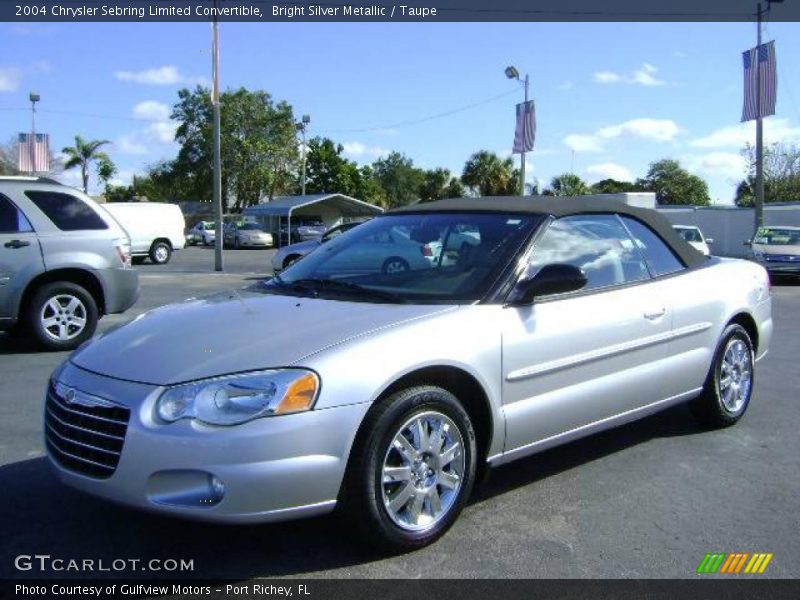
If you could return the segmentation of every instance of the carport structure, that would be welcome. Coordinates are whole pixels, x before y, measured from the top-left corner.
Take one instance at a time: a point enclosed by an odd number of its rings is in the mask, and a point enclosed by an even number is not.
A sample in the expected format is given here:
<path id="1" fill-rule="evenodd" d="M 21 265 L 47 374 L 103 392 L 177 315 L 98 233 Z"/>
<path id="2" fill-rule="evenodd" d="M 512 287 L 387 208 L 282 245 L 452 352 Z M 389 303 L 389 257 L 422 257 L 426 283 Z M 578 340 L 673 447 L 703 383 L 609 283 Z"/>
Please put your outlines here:
<path id="1" fill-rule="evenodd" d="M 319 220 L 329 228 L 341 223 L 357 219 L 371 217 L 383 212 L 382 208 L 343 194 L 330 193 L 311 195 L 276 197 L 272 201 L 264 202 L 245 208 L 242 212 L 243 216 L 253 218 L 260 222 L 265 231 L 272 232 L 280 245 L 281 235 L 281 225 L 286 224 L 288 245 L 292 243 L 292 219 Z"/>

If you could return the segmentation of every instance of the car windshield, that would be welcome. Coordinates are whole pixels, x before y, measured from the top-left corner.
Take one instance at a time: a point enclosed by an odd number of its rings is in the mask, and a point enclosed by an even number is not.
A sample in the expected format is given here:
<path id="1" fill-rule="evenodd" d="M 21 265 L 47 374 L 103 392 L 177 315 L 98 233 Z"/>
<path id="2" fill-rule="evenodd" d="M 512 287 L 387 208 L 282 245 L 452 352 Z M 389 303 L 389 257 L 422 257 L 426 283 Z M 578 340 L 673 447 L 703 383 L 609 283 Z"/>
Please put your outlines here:
<path id="1" fill-rule="evenodd" d="M 272 293 L 375 302 L 404 302 L 426 304 L 468 303 L 482 299 L 542 219 L 540 215 L 521 215 L 474 213 L 421 213 L 387 215 L 376 218 L 353 229 L 345 235 L 336 236 L 276 277 L 262 284 L 261 290 Z"/>
<path id="2" fill-rule="evenodd" d="M 765 227 L 758 230 L 753 242 L 757 244 L 782 246 L 787 245 L 800 245 L 800 230 L 770 227 Z"/>
<path id="3" fill-rule="evenodd" d="M 702 242 L 703 240 L 699 230 L 695 228 L 675 228 L 676 232 L 687 242 Z"/>
<path id="4" fill-rule="evenodd" d="M 208 222 L 210 223 L 205 223 L 201 225 L 202 228 L 206 230 L 214 230 L 215 228 L 215 224 L 212 222 Z"/>

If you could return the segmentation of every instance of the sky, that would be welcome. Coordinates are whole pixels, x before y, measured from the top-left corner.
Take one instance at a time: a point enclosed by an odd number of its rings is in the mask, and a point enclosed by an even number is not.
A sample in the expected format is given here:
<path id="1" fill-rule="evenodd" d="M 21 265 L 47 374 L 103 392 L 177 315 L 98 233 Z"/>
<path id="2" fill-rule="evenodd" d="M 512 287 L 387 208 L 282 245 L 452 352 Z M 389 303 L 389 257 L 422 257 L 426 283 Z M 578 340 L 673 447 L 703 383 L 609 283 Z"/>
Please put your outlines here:
<path id="1" fill-rule="evenodd" d="M 393 150 L 403 152 L 422 168 L 445 167 L 459 175 L 468 156 L 482 148 L 509 157 L 513 140 L 515 105 L 524 96 L 520 84 L 503 76 L 504 67 L 512 64 L 529 76 L 537 114 L 537 134 L 534 152 L 528 155 L 527 179 L 546 185 L 552 176 L 572 171 L 591 183 L 607 177 L 630 181 L 645 174 L 650 163 L 668 156 L 708 181 L 713 203 L 731 204 L 735 186 L 746 173 L 741 147 L 755 140 L 754 124 L 740 124 L 742 97 L 742 52 L 756 43 L 753 23 L 221 23 L 220 30 L 221 88 L 263 89 L 292 105 L 296 115 L 311 115 L 309 134 L 327 136 L 344 145 L 346 156 L 364 165 Z M 209 83 L 210 75 L 210 27 L 208 23 L 44 23 L 36 24 L 0 24 L 0 140 L 30 129 L 29 91 L 41 94 L 36 131 L 50 133 L 53 151 L 72 144 L 75 135 L 112 141 L 106 149 L 120 170 L 115 183 L 127 183 L 150 164 L 176 156 L 177 148 L 169 115 L 180 88 Z M 767 23 L 764 40 L 776 39 L 778 94 L 776 115 L 765 119 L 765 141 L 800 142 L 800 23 Z M 62 176 L 65 182 L 77 186 L 80 175 L 75 170 Z"/>

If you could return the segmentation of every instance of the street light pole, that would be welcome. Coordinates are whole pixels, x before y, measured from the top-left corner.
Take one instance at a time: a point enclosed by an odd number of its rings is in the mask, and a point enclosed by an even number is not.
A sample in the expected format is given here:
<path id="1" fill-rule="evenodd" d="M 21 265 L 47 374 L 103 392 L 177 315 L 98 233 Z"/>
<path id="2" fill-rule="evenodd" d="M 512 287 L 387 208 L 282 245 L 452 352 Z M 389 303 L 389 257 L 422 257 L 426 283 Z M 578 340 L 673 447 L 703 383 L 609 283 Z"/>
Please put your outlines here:
<path id="1" fill-rule="evenodd" d="M 763 14 L 762 3 L 759 2 L 757 8 L 757 44 L 755 53 L 757 89 L 756 94 L 756 184 L 754 208 L 755 210 L 755 226 L 756 232 L 763 224 L 764 185 L 763 166 L 763 121 L 761 113 L 761 95 L 762 91 L 761 86 L 759 53 L 762 40 L 762 22 Z"/>
<path id="2" fill-rule="evenodd" d="M 213 118 L 213 196 L 215 220 L 215 271 L 224 271 L 223 254 L 223 241 L 222 221 L 223 217 L 222 204 L 221 173 L 221 135 L 219 85 L 219 32 L 217 14 L 215 9 L 215 16 L 212 25 L 212 96 Z M 214 0 L 214 8 L 217 9 L 218 0 Z"/>
<path id="3" fill-rule="evenodd" d="M 302 117 L 301 121 L 296 124 L 296 128 L 301 132 L 302 140 L 302 178 L 301 182 L 302 190 L 301 195 L 306 196 L 306 130 L 310 122 L 310 115 L 304 114 Z"/>
<path id="4" fill-rule="evenodd" d="M 32 91 L 29 95 L 29 99 L 31 103 L 32 113 L 32 119 L 31 138 L 29 146 L 31 165 L 31 174 L 35 175 L 37 171 L 36 166 L 36 155 L 35 151 L 36 143 L 35 106 L 38 101 L 40 101 L 40 95 Z"/>
<path id="5" fill-rule="evenodd" d="M 521 195 L 524 196 L 525 192 L 526 152 L 523 150 L 521 153 L 521 181 L 520 185 L 521 189 Z M 529 100 L 529 75 L 526 73 L 524 81 L 524 98 L 526 107 Z"/>

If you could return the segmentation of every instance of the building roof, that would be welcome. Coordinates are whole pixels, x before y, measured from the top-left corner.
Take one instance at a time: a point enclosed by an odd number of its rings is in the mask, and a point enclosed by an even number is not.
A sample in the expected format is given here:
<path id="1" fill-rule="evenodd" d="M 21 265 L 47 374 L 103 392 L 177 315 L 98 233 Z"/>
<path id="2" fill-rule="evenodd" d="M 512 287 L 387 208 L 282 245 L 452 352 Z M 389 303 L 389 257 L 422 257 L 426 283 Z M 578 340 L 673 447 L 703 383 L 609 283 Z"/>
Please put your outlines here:
<path id="1" fill-rule="evenodd" d="M 288 217 L 296 209 L 322 202 L 333 206 L 341 212 L 343 216 L 351 217 L 366 216 L 372 216 L 383 212 L 382 208 L 342 194 L 331 193 L 299 196 L 276 197 L 272 201 L 260 203 L 242 210 L 242 215 L 265 216 L 275 216 Z"/>
<path id="2" fill-rule="evenodd" d="M 580 214 L 592 214 L 613 213 L 627 215 L 644 223 L 656 232 L 672 249 L 688 267 L 704 264 L 708 258 L 690 245 L 677 234 L 669 221 L 655 210 L 633 206 L 617 200 L 593 197 L 535 196 L 525 197 L 489 197 L 450 199 L 412 205 L 392 210 L 391 213 L 462 212 L 492 212 L 521 214 L 526 213 L 559 217 Z"/>

